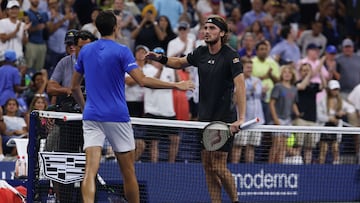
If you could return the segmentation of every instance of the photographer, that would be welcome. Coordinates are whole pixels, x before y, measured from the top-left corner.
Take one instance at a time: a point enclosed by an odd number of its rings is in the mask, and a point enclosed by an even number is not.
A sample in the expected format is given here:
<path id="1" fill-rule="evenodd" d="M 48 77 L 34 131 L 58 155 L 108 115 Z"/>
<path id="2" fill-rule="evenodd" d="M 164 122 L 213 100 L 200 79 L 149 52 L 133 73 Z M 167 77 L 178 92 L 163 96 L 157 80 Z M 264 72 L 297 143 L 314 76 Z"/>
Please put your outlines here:
<path id="1" fill-rule="evenodd" d="M 71 79 L 74 71 L 74 66 L 81 48 L 85 45 L 97 39 L 92 33 L 85 31 L 69 30 L 66 35 L 65 42 L 68 43 L 72 40 L 75 47 L 75 53 L 69 55 L 64 57 L 58 62 L 50 79 L 47 88 L 48 94 L 56 97 L 56 104 L 52 103 L 55 111 L 78 113 L 80 112 L 80 108 L 71 95 Z M 59 131 L 48 135 L 46 146 L 47 151 L 72 152 L 82 152 L 83 142 L 82 121 L 66 121 L 60 120 L 56 120 L 55 126 Z M 80 202 L 80 193 L 77 188 L 75 189 L 73 184 L 64 185 L 54 184 L 55 191 L 60 202 Z M 53 98 L 51 102 L 55 102 Z"/>
<path id="2" fill-rule="evenodd" d="M 161 30 L 157 22 L 155 21 L 156 15 L 153 10 L 147 10 L 149 11 L 143 13 L 142 18 L 142 20 L 138 27 L 132 31 L 131 36 L 135 41 L 135 47 L 138 45 L 142 45 L 146 46 L 151 50 L 152 50 L 157 47 L 161 47 L 161 41 L 165 40 L 166 34 L 166 33 Z"/>

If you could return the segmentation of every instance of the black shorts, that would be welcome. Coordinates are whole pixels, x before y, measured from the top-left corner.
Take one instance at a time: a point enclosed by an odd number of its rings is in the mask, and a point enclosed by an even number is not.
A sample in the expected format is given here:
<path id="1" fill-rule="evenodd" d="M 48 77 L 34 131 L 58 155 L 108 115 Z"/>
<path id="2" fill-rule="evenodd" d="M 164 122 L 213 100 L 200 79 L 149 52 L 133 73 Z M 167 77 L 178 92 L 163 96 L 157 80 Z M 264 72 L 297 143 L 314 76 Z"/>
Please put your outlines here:
<path id="1" fill-rule="evenodd" d="M 180 128 L 171 127 L 161 126 L 142 126 L 136 127 L 135 125 L 135 128 L 141 128 L 143 132 L 144 131 L 142 139 L 143 138 L 149 140 L 158 140 L 162 138 L 166 138 L 170 135 L 175 135 L 179 133 Z M 176 120 L 176 116 L 170 117 L 159 116 L 147 113 L 143 116 L 146 118 L 159 119 Z M 136 138 L 140 138 L 139 136 L 135 136 Z"/>

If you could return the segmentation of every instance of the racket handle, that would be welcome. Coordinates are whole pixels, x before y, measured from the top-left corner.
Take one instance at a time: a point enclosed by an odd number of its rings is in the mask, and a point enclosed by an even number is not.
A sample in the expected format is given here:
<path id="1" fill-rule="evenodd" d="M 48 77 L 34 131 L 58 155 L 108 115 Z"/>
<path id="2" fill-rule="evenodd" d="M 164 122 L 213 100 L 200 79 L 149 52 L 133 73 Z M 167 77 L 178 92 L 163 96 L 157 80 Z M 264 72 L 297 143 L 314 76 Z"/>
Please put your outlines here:
<path id="1" fill-rule="evenodd" d="M 255 118 L 245 122 L 241 125 L 240 124 L 239 129 L 245 129 L 255 124 L 260 122 L 260 118 L 257 117 Z"/>

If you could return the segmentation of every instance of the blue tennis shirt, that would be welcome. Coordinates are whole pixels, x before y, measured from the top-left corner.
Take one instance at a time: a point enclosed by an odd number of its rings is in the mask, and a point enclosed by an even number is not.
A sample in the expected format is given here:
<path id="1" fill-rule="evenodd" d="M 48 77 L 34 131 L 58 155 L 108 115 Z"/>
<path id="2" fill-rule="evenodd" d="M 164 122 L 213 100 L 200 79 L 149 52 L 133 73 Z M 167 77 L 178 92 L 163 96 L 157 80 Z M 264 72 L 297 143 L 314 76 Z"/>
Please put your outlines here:
<path id="1" fill-rule="evenodd" d="M 129 48 L 114 41 L 105 39 L 100 39 L 83 47 L 80 52 L 74 69 L 85 76 L 86 102 L 83 114 L 83 120 L 87 120 L 105 122 L 128 122 L 130 119 L 125 97 L 125 74 L 138 67 L 138 66 L 132 53 Z"/>

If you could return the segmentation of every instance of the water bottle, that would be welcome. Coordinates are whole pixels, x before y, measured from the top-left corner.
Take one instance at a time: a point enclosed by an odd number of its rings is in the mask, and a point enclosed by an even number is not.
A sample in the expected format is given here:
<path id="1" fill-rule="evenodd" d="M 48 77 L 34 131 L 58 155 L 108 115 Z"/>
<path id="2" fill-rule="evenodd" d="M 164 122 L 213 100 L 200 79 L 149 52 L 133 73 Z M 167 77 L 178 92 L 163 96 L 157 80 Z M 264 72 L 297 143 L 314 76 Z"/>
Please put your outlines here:
<path id="1" fill-rule="evenodd" d="M 19 176 L 19 172 L 20 166 L 21 162 L 20 164 L 21 161 L 20 156 L 17 156 L 17 159 L 15 165 L 15 177 L 18 178 Z"/>
<path id="2" fill-rule="evenodd" d="M 18 169 L 18 177 L 21 178 L 26 177 L 27 175 L 27 168 L 26 163 L 25 156 L 21 156 L 23 157 L 19 158 Z"/>
<path id="3" fill-rule="evenodd" d="M 46 203 L 56 203 L 56 196 L 54 192 L 53 193 L 53 188 L 49 188 L 49 190 L 47 198 Z"/>

